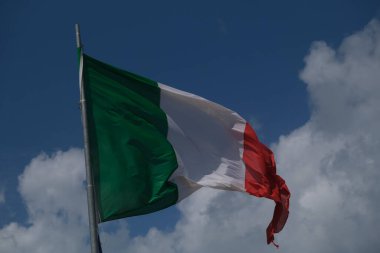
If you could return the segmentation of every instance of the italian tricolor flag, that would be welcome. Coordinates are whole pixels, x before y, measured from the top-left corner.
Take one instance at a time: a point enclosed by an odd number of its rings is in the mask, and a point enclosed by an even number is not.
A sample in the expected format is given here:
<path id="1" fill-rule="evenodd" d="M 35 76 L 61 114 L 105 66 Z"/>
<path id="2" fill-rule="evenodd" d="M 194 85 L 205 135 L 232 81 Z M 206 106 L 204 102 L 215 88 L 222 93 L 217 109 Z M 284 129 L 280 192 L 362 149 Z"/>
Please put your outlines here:
<path id="1" fill-rule="evenodd" d="M 284 180 L 276 174 L 276 168 L 273 153 L 261 143 L 250 125 L 238 114 L 220 105 L 200 97 L 159 83 L 101 62 L 84 54 L 82 60 L 84 87 L 87 112 L 86 119 L 88 127 L 90 159 L 98 213 L 101 221 L 107 221 L 120 218 L 150 213 L 175 204 L 202 187 L 206 187 L 243 192 L 259 197 L 271 198 L 276 203 L 273 218 L 267 230 L 267 243 L 273 242 L 273 235 L 282 229 L 288 216 L 289 200 L 290 194 Z"/>

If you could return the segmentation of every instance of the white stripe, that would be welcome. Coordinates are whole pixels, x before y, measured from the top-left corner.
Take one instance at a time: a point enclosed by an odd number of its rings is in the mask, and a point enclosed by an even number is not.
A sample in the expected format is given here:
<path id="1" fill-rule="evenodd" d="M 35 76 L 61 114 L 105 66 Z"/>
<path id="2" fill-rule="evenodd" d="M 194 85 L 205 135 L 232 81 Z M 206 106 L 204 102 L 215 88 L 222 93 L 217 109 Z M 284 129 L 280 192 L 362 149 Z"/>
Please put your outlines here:
<path id="1" fill-rule="evenodd" d="M 246 121 L 238 114 L 222 106 L 195 95 L 160 84 L 161 92 L 160 106 L 167 114 L 169 129 L 168 134 L 168 138 L 175 150 L 179 167 L 172 176 L 170 180 L 178 185 L 179 193 L 179 200 L 184 198 L 196 190 L 203 186 L 227 190 L 241 191 L 245 192 L 244 184 L 245 176 L 245 166 L 242 160 L 243 150 L 244 132 Z"/>

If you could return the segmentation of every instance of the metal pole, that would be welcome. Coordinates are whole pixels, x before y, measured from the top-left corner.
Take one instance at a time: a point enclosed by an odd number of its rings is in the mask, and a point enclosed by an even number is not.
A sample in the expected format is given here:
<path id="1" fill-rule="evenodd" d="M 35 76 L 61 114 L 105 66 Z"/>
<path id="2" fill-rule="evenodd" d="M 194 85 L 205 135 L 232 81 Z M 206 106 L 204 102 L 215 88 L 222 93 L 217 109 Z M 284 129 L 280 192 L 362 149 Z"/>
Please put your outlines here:
<path id="1" fill-rule="evenodd" d="M 76 42 L 78 50 L 80 50 L 80 70 L 79 75 L 80 97 L 80 102 L 81 114 L 83 129 L 84 141 L 85 163 L 86 168 L 87 190 L 88 211 L 89 217 L 90 240 L 91 248 L 91 253 L 99 253 L 100 247 L 99 248 L 100 242 L 99 244 L 97 221 L 94 192 L 91 167 L 90 161 L 89 144 L 89 140 L 87 128 L 87 118 L 84 87 L 83 76 L 83 56 L 81 44 L 79 25 L 77 24 L 75 25 L 76 33 Z"/>

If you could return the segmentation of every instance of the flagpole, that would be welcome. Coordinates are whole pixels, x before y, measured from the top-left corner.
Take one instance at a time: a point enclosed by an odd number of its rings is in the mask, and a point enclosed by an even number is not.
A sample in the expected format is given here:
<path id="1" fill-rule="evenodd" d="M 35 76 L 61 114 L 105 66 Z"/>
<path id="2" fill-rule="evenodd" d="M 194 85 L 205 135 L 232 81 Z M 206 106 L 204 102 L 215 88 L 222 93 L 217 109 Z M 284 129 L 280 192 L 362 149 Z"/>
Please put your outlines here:
<path id="1" fill-rule="evenodd" d="M 100 244 L 98 235 L 98 231 L 95 201 L 92 172 L 91 169 L 89 147 L 89 141 L 87 123 L 87 116 L 86 108 L 84 87 L 83 76 L 83 55 L 81 42 L 79 25 L 77 24 L 75 25 L 76 33 L 76 44 L 79 51 L 80 61 L 79 81 L 80 91 L 80 103 L 82 123 L 83 127 L 84 143 L 85 162 L 86 170 L 87 192 L 88 211 L 89 219 L 90 239 L 91 249 L 91 253 L 99 253 L 100 249 Z"/>

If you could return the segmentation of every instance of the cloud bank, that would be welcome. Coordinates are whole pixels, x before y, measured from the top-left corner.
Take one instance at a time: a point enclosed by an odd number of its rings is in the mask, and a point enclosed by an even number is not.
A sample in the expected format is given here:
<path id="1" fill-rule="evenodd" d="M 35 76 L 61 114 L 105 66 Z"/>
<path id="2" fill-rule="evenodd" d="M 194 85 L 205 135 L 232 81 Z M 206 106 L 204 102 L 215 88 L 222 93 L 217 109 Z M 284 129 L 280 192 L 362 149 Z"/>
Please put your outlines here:
<path id="1" fill-rule="evenodd" d="M 337 49 L 330 48 L 325 42 L 314 42 L 305 60 L 305 66 L 299 77 L 306 83 L 312 110 L 310 119 L 307 123 L 286 136 L 282 136 L 272 147 L 276 155 L 279 173 L 286 181 L 292 193 L 290 218 L 283 231 L 276 237 L 282 252 L 380 252 L 378 236 L 380 205 L 380 191 L 377 185 L 380 180 L 380 116 L 380 23 L 374 19 L 364 29 L 345 38 Z M 268 200 L 255 198 L 237 193 L 202 189 L 178 205 L 181 215 L 172 232 L 165 232 L 153 227 L 145 236 L 131 238 L 125 220 L 119 221 L 117 229 L 111 232 L 104 228 L 101 234 L 104 252 L 161 252 L 165 253 L 216 252 L 277 252 L 275 248 L 266 245 L 264 231 L 272 216 L 273 203 Z M 0 252 L 84 252 L 88 250 L 86 203 L 85 199 L 83 154 L 81 150 L 71 149 L 48 156 L 43 154 L 33 159 L 19 179 L 19 191 L 25 202 L 29 217 L 28 227 L 13 222 L 0 229 Z"/>
<path id="2" fill-rule="evenodd" d="M 304 126 L 281 138 L 275 149 L 277 154 L 278 165 L 284 172 L 289 186 L 293 191 L 292 214 L 288 232 L 281 237 L 297 251 L 320 252 L 360 252 L 379 252 L 380 242 L 376 239 L 380 225 L 378 201 L 380 194 L 377 183 L 380 179 L 380 138 L 378 131 L 380 124 L 380 24 L 375 19 L 362 30 L 344 39 L 339 48 L 335 51 L 323 42 L 315 42 L 305 60 L 306 65 L 300 75 L 301 79 L 306 83 L 311 98 L 312 112 L 311 118 Z"/>
<path id="3" fill-rule="evenodd" d="M 78 149 L 72 149 L 65 152 L 58 152 L 50 157 L 45 154 L 42 154 L 33 159 L 19 178 L 19 191 L 25 203 L 29 219 L 26 226 L 15 223 L 11 223 L 0 229 L 0 252 L 86 252 L 87 236 L 88 229 L 87 222 L 85 190 L 83 186 L 84 174 L 84 164 L 82 151 Z"/>

